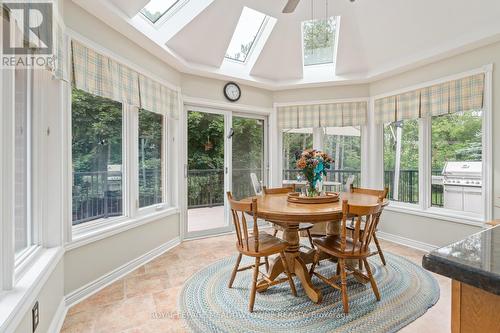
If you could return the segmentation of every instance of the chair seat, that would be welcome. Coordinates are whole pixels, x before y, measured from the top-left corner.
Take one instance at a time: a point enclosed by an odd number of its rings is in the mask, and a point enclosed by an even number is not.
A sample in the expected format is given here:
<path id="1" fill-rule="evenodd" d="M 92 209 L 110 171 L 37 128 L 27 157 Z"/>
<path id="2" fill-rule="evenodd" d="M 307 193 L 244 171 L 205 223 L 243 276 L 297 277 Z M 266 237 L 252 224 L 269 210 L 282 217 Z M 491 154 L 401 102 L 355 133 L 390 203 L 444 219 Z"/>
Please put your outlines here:
<path id="1" fill-rule="evenodd" d="M 314 243 L 320 250 L 329 254 L 336 257 L 345 258 L 362 258 L 367 256 L 368 251 L 360 252 L 360 248 L 359 244 L 354 245 L 351 238 L 346 239 L 346 246 L 344 251 L 342 251 L 341 242 L 341 237 L 337 235 L 333 236 L 328 236 L 323 237 L 314 239 Z M 355 253 L 353 255 L 353 247 Z"/>
<path id="2" fill-rule="evenodd" d="M 242 253 L 248 256 L 257 257 L 261 257 L 279 253 L 288 247 L 288 242 L 285 241 L 261 231 L 258 238 L 258 251 L 254 251 L 255 246 L 256 238 L 255 236 L 249 236 L 248 241 L 249 247 L 249 251 L 237 245 L 238 250 Z"/>

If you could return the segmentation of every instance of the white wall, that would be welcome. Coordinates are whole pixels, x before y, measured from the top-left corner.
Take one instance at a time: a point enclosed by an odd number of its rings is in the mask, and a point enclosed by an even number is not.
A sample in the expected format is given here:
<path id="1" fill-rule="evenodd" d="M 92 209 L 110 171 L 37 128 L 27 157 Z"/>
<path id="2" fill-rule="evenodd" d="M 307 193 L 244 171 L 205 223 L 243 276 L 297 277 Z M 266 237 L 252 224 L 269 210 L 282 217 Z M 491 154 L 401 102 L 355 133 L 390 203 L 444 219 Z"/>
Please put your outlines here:
<path id="1" fill-rule="evenodd" d="M 177 214 L 161 220 L 146 224 L 115 235 L 69 251 L 65 255 L 64 278 L 64 290 L 66 295 L 97 279 L 132 260 L 137 258 L 179 236 L 179 215 Z"/>
<path id="2" fill-rule="evenodd" d="M 287 90 L 274 92 L 274 103 L 280 103 L 296 102 L 307 101 L 322 100 L 343 99 L 369 97 L 369 85 L 365 84 L 360 85 L 340 85 L 328 87 L 306 88 Z"/>
<path id="3" fill-rule="evenodd" d="M 64 299 L 64 260 L 61 260 L 51 274 L 42 288 L 37 297 L 39 304 L 39 319 L 40 317 L 39 325 L 36 332 L 48 332 L 50 326 L 55 316 L 61 301 Z M 21 322 L 18 326 L 15 332 L 18 333 L 32 333 L 32 315 L 30 309 L 24 316 Z"/>
<path id="4" fill-rule="evenodd" d="M 200 77 L 187 74 L 182 74 L 181 87 L 184 96 L 206 99 L 221 102 L 228 102 L 223 93 L 223 89 L 227 81 Z M 244 85 L 240 85 L 242 93 L 241 97 L 237 104 L 249 105 L 254 106 L 268 108 L 272 108 L 273 104 L 273 96 L 272 92 L 266 90 Z"/>

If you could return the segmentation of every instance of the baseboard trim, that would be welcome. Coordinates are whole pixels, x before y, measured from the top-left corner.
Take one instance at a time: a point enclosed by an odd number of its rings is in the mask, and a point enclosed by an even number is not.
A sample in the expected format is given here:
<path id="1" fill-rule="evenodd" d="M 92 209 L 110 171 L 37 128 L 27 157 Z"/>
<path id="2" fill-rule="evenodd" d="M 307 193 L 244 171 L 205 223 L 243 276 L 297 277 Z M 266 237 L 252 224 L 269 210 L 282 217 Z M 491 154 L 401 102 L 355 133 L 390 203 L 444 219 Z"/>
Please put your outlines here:
<path id="1" fill-rule="evenodd" d="M 136 269 L 152 260 L 175 247 L 181 243 L 180 237 L 176 237 L 168 242 L 133 260 L 104 275 L 82 287 L 66 295 L 65 300 L 65 305 L 68 309 L 72 306 L 80 302 L 121 278 Z"/>
<path id="2" fill-rule="evenodd" d="M 54 315 L 52 319 L 51 323 L 47 332 L 51 333 L 55 333 L 59 332 L 62 328 L 66 315 L 68 308 L 66 305 L 65 300 L 66 299 L 62 298 Z"/>
<path id="3" fill-rule="evenodd" d="M 422 251 L 427 252 L 440 248 L 437 246 L 433 245 L 415 240 L 414 240 L 397 235 L 380 231 L 377 231 L 377 237 L 381 239 L 402 245 Z"/>

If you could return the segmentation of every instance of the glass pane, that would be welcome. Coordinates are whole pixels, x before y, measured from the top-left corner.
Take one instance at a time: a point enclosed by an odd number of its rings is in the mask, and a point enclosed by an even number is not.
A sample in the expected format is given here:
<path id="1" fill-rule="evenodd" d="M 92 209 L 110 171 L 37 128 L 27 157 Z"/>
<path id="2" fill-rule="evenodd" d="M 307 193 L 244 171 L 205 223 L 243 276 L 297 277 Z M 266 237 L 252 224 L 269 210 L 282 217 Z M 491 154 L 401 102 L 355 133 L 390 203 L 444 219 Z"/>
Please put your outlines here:
<path id="1" fill-rule="evenodd" d="M 72 151 L 73 173 L 73 225 L 75 225 L 102 218 L 107 218 L 122 215 L 122 119 L 122 108 L 121 103 L 93 95 L 73 88 L 72 97 Z"/>
<path id="2" fill-rule="evenodd" d="M 172 8 L 179 0 L 151 0 L 140 12 L 153 23 L 157 22 L 160 18 Z"/>
<path id="3" fill-rule="evenodd" d="M 190 111 L 188 114 L 188 232 L 207 230 L 227 226 L 225 218 L 224 203 L 224 126 L 224 115 Z"/>
<path id="4" fill-rule="evenodd" d="M 296 166 L 297 157 L 306 149 L 312 149 L 313 145 L 313 128 L 305 128 L 303 129 L 296 129 L 283 132 L 283 180 L 296 180 L 300 173 Z"/>
<path id="5" fill-rule="evenodd" d="M 264 186 L 264 174 L 265 170 L 264 161 L 264 120 L 239 117 L 233 117 L 233 126 L 234 134 L 232 138 L 232 189 L 233 195 L 237 200 L 247 197 L 252 196 L 256 194 L 253 187 L 251 177 L 252 173 L 256 175 L 259 182 Z"/>
<path id="6" fill-rule="evenodd" d="M 335 160 L 334 166 L 330 171 L 327 179 L 345 184 L 350 176 L 354 176 L 354 186 L 359 186 L 361 179 L 361 131 L 359 126 L 354 127 L 329 127 L 324 129 L 325 133 L 324 138 L 324 148 L 323 150 Z"/>
<path id="7" fill-rule="evenodd" d="M 236 61 L 245 62 L 247 57 L 251 50 L 264 22 L 266 15 L 262 13 L 246 7 L 244 7 L 240 18 L 227 51 L 225 57 Z"/>
<path id="8" fill-rule="evenodd" d="M 334 59 L 333 60 L 335 41 L 336 20 L 334 16 L 326 20 L 312 20 L 303 22 L 303 34 L 304 56 L 304 66 L 333 63 Z"/>
<path id="9" fill-rule="evenodd" d="M 139 140 L 138 144 L 139 150 L 139 206 L 140 208 L 161 203 L 163 202 L 162 165 L 163 167 L 163 116 L 155 113 L 144 110 L 139 110 Z"/>
<path id="10" fill-rule="evenodd" d="M 29 215 L 30 209 L 30 176 L 31 172 L 30 167 L 30 153 L 31 139 L 30 135 L 31 131 L 30 124 L 31 116 L 28 103 L 29 99 L 28 76 L 29 72 L 25 69 L 16 69 L 15 72 L 15 209 L 14 213 L 15 221 L 15 253 L 18 254 L 31 245 L 31 219 Z"/>
<path id="11" fill-rule="evenodd" d="M 410 203 L 419 203 L 418 182 L 419 156 L 419 138 L 418 134 L 419 130 L 418 120 L 408 120 L 390 123 L 384 126 L 384 185 L 389 188 L 389 198 L 392 200 Z"/>
<path id="12" fill-rule="evenodd" d="M 439 207 L 447 206 L 445 208 L 478 213 L 482 213 L 482 208 L 483 204 L 480 184 L 475 184 L 479 179 L 472 184 L 467 184 L 467 179 L 464 186 L 447 185 L 443 186 L 443 170 L 447 162 L 466 162 L 481 168 L 482 154 L 482 111 L 469 111 L 465 112 L 444 115 L 432 117 L 432 127 L 431 131 L 432 139 L 432 191 L 431 202 L 432 206 Z M 458 193 L 468 195 L 466 200 L 455 200 L 458 197 L 449 196 L 450 193 Z M 461 201 L 465 204 L 456 206 Z M 449 191 L 444 191 L 446 186 Z M 456 201 L 452 204 L 450 200 Z"/>

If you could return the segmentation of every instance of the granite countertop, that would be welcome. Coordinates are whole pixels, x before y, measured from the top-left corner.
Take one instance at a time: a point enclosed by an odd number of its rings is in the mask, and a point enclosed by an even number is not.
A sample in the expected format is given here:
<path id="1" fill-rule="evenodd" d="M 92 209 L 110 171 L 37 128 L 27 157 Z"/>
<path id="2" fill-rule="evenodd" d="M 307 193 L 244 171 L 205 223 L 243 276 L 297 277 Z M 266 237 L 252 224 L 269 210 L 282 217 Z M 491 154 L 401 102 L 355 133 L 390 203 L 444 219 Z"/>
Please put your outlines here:
<path id="1" fill-rule="evenodd" d="M 423 257 L 422 265 L 426 269 L 436 273 L 450 278 L 473 286 L 494 294 L 500 295 L 500 226 L 496 226 L 465 238 L 465 239 L 450 245 L 431 252 Z"/>

